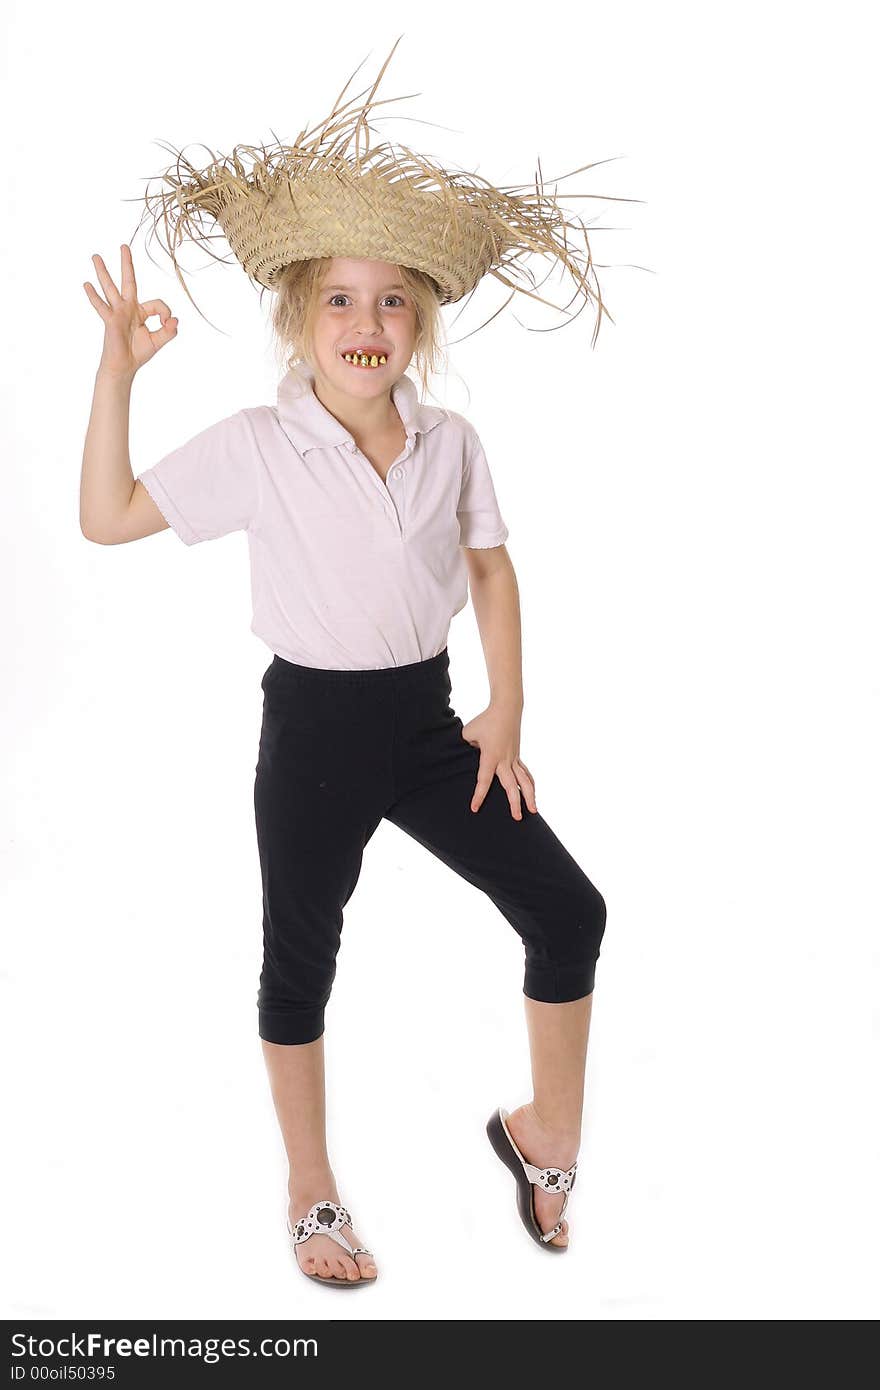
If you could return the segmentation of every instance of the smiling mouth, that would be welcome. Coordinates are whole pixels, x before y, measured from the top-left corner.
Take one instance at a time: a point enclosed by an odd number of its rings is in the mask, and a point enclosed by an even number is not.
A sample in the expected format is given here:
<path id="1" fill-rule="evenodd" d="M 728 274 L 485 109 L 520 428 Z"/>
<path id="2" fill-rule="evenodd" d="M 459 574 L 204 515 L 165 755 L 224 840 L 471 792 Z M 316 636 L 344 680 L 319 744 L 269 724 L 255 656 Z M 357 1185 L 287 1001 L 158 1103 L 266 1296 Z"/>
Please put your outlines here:
<path id="1" fill-rule="evenodd" d="M 387 353 L 371 353 L 360 351 L 352 351 L 342 354 L 343 360 L 359 369 L 375 370 L 387 365 Z"/>

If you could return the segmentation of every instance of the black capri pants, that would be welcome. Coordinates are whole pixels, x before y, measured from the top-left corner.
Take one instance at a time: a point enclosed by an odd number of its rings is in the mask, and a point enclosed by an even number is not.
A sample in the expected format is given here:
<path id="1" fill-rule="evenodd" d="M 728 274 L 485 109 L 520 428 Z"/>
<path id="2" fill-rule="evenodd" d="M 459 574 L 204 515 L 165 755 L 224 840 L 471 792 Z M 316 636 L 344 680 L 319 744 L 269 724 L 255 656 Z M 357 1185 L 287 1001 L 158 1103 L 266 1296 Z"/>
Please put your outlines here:
<path id="1" fill-rule="evenodd" d="M 254 804 L 263 893 L 263 960 L 257 1000 L 260 1038 L 279 1044 L 305 1044 L 321 1036 L 335 972 L 345 907 L 358 881 L 365 847 L 383 818 L 398 826 L 489 897 L 523 940 L 525 958 L 524 995 L 556 1004 L 581 998 L 593 991 L 595 967 L 606 922 L 605 901 L 542 817 L 523 806 L 523 820 L 514 820 L 507 794 L 496 775 L 477 813 L 470 810 L 481 754 L 462 737 L 462 722 L 452 709 L 448 648 L 432 658 L 403 666 L 348 671 L 300 666 L 276 655 L 262 678 L 263 713 L 254 789 Z"/>

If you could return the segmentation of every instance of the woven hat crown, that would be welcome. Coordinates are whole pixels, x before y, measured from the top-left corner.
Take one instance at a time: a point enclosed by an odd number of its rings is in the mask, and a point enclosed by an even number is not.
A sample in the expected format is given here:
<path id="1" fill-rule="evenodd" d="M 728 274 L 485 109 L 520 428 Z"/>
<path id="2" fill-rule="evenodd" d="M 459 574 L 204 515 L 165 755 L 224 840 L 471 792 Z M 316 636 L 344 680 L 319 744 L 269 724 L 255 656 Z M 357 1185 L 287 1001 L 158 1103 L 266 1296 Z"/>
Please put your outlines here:
<path id="1" fill-rule="evenodd" d="M 382 173 L 368 168 L 357 171 L 341 160 L 333 167 L 323 167 L 292 176 L 266 193 L 251 188 L 243 189 L 233 178 L 225 182 L 225 192 L 214 215 L 236 257 L 254 280 L 273 290 L 283 269 L 294 260 L 332 257 L 366 258 L 399 263 L 423 272 L 434 280 L 441 304 L 456 302 L 473 289 L 490 267 L 498 251 L 498 240 L 476 215 L 465 215 L 435 192 L 412 187 L 407 180 L 389 183 Z"/>

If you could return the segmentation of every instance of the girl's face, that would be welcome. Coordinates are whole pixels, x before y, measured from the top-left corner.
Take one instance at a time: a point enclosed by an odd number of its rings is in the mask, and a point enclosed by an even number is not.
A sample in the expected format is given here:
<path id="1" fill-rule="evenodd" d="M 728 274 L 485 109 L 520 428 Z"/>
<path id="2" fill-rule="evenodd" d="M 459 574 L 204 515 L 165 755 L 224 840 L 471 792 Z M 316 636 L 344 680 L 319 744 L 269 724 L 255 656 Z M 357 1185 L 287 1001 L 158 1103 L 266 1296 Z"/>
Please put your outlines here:
<path id="1" fill-rule="evenodd" d="M 333 258 L 326 268 L 319 293 L 314 323 L 312 346 L 317 371 L 333 389 L 364 399 L 387 393 L 412 360 L 417 330 L 416 311 L 394 265 L 385 261 L 356 258 Z M 358 351 L 386 360 L 378 366 L 362 366 L 346 361 L 344 354 Z"/>

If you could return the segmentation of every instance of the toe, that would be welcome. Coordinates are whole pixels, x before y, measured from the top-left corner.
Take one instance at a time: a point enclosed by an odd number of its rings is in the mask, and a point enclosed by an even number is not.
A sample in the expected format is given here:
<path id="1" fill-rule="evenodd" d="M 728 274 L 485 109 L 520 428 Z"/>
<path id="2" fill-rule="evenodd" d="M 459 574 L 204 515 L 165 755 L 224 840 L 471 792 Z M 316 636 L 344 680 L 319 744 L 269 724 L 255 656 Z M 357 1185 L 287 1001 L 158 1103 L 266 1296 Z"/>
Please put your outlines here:
<path id="1" fill-rule="evenodd" d="M 376 1274 L 376 1267 L 374 1262 L 371 1257 L 362 1254 L 355 1257 L 357 1264 L 362 1276 L 373 1278 Z"/>

